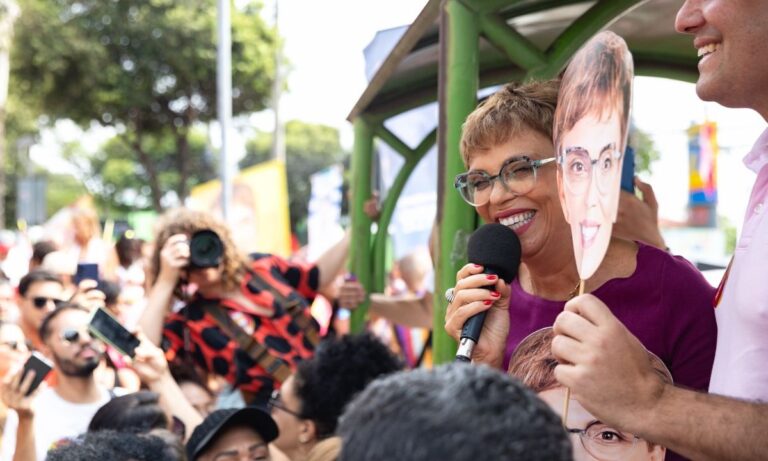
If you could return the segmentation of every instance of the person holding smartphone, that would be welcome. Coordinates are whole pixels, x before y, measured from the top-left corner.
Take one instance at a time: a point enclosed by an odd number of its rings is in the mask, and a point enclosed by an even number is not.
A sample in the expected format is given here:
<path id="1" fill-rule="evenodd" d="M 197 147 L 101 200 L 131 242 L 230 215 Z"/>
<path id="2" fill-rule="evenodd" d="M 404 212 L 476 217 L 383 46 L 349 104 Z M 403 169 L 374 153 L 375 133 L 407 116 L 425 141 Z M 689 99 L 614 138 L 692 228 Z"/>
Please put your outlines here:
<path id="1" fill-rule="evenodd" d="M 48 449 L 61 441 L 76 436 L 86 430 L 91 418 L 100 407 L 114 396 L 125 393 L 120 387 L 110 390 L 100 384 L 94 375 L 104 351 L 104 345 L 88 333 L 89 310 L 76 304 L 65 303 L 55 309 L 43 319 L 40 328 L 40 337 L 45 355 L 50 358 L 57 376 L 56 388 L 47 387 L 43 384 L 35 391 L 29 392 L 35 376 L 21 369 L 9 374 L 0 387 L 0 398 L 10 410 L 7 418 L 0 447 L 0 460 L 44 460 Z"/>
<path id="2" fill-rule="evenodd" d="M 210 373 L 224 377 L 235 388 L 240 389 L 247 401 L 266 404 L 273 390 L 295 369 L 297 364 L 313 355 L 317 326 L 309 311 L 310 304 L 320 288 L 332 282 L 345 264 L 349 240 L 347 235 L 313 264 L 292 262 L 275 255 L 257 254 L 247 257 L 236 247 L 228 227 L 210 214 L 180 208 L 164 216 L 155 243 L 155 251 L 151 261 L 150 278 L 152 285 L 140 324 L 149 340 L 166 348 L 168 359 L 191 362 Z M 204 232 L 206 241 L 198 248 L 194 236 Z M 203 253 L 205 261 L 195 262 L 194 247 Z M 179 310 L 172 310 L 175 301 L 184 306 Z"/>

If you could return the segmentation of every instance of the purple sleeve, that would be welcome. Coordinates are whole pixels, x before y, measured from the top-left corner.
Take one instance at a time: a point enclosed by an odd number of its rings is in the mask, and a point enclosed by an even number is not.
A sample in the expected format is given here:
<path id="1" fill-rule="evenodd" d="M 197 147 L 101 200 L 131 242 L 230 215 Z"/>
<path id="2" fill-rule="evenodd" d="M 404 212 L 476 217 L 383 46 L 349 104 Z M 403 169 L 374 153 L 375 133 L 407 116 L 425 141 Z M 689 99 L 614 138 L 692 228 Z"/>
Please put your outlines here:
<path id="1" fill-rule="evenodd" d="M 717 336 L 717 328 L 712 300 L 715 291 L 692 264 L 682 257 L 668 258 L 663 268 L 662 281 L 662 302 L 666 307 L 668 325 L 665 349 L 671 352 L 671 370 L 676 385 L 704 391 L 708 389 L 715 352 Z"/>

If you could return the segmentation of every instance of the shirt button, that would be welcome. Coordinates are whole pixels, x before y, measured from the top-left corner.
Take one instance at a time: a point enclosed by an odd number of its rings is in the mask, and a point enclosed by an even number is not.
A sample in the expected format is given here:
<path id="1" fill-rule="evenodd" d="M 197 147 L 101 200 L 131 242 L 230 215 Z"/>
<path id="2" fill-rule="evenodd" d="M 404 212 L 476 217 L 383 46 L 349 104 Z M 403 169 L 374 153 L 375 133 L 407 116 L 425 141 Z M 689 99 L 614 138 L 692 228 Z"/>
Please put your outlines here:
<path id="1" fill-rule="evenodd" d="M 754 214 L 759 214 L 763 211 L 764 205 L 763 203 L 759 203 L 755 206 L 754 210 Z"/>

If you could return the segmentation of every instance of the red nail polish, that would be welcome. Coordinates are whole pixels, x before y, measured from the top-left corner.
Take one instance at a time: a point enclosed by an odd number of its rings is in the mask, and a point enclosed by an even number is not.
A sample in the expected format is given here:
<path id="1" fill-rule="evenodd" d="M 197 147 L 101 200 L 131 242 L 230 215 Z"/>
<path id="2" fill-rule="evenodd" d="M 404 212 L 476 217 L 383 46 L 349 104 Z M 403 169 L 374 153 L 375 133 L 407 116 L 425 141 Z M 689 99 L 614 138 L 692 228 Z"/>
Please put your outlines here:
<path id="1" fill-rule="evenodd" d="M 492 297 L 499 297 L 500 295 L 501 294 L 495 291 L 491 291 L 491 293 L 490 293 Z"/>
<path id="2" fill-rule="evenodd" d="M 484 299 L 483 304 L 487 306 L 492 304 L 494 302 L 491 300 L 485 300 Z"/>
<path id="3" fill-rule="evenodd" d="M 497 278 L 497 276 L 492 274 L 486 276 L 487 280 L 496 280 Z"/>
<path id="4" fill-rule="evenodd" d="M 482 266 L 477 264 L 473 264 L 473 267 L 476 268 L 481 268 Z"/>

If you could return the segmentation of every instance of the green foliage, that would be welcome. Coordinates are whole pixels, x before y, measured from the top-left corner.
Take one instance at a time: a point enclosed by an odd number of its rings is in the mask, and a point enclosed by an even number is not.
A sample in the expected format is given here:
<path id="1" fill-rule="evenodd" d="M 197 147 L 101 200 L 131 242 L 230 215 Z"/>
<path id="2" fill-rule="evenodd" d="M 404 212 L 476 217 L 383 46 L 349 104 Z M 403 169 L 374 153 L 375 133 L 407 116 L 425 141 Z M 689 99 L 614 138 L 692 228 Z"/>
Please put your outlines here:
<path id="1" fill-rule="evenodd" d="M 155 169 L 160 187 L 165 191 L 178 191 L 181 176 L 177 169 L 175 153 L 176 143 L 170 130 L 144 136 L 138 148 L 147 155 L 149 161 L 145 163 L 135 161 L 136 146 L 132 145 L 137 140 L 129 133 L 116 136 L 108 141 L 93 155 L 89 155 L 80 149 L 65 149 L 65 155 L 71 163 L 79 166 L 81 176 L 87 178 L 90 192 L 94 195 L 100 208 L 109 214 L 123 215 L 133 210 L 149 210 L 154 208 L 149 198 L 151 189 L 150 176 L 147 171 L 148 165 Z M 193 129 L 188 136 L 189 147 L 186 161 L 190 170 L 196 173 L 189 178 L 188 186 L 191 187 L 214 178 L 217 170 L 207 151 L 205 131 Z M 168 192 L 163 197 L 171 203 L 178 200 L 174 192 Z"/>
<path id="2" fill-rule="evenodd" d="M 630 133 L 630 144 L 635 150 L 635 174 L 644 172 L 651 173 L 651 166 L 654 161 L 658 160 L 660 155 L 655 146 L 652 138 L 648 133 L 636 128 Z"/>
<path id="3" fill-rule="evenodd" d="M 50 216 L 60 209 L 71 204 L 77 199 L 82 196 L 88 194 L 88 191 L 80 180 L 71 175 L 65 174 L 47 174 L 46 207 L 47 216 Z"/>
<path id="4" fill-rule="evenodd" d="M 346 155 L 341 148 L 338 130 L 324 125 L 306 123 L 296 120 L 285 123 L 286 167 L 288 184 L 291 228 L 295 230 L 302 229 L 301 224 L 307 217 L 309 200 L 311 193 L 309 179 L 310 175 L 342 161 Z M 240 163 L 242 169 L 270 159 L 272 146 L 272 133 L 260 133 L 255 137 L 246 143 L 246 155 Z"/>
<path id="5" fill-rule="evenodd" d="M 104 151 L 105 156 L 114 151 L 121 160 L 109 165 L 105 186 L 108 199 L 119 203 L 116 176 L 130 171 L 146 180 L 139 190 L 150 195 L 152 207 L 160 210 L 170 188 L 183 199 L 192 185 L 200 180 L 195 169 L 200 163 L 191 150 L 190 130 L 196 123 L 210 121 L 216 117 L 216 3 L 211 0 L 145 0 L 138 2 L 110 0 L 25 0 L 17 25 L 12 58 L 11 91 L 19 95 L 32 95 L 30 105 L 54 119 L 70 118 L 86 129 L 92 121 L 124 129 L 121 149 Z M 274 70 L 273 52 L 276 40 L 274 30 L 266 26 L 260 16 L 260 3 L 250 2 L 242 8 L 232 8 L 233 114 L 245 113 L 263 109 L 269 101 Z M 107 167 L 107 158 L 102 158 L 100 166 Z"/>

